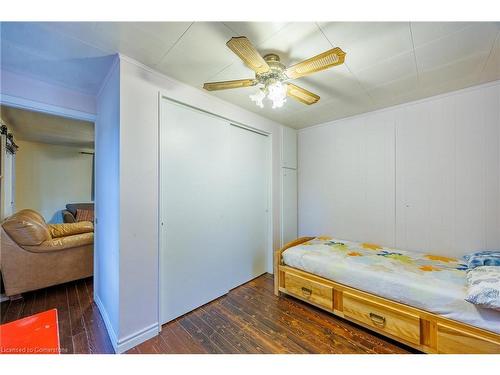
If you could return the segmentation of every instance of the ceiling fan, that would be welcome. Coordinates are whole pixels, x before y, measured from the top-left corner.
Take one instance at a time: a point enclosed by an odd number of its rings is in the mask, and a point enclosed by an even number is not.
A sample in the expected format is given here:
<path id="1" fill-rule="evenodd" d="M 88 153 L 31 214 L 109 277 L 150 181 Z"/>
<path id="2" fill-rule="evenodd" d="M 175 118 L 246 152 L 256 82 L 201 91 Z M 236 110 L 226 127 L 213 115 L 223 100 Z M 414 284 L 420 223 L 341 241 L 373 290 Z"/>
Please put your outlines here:
<path id="1" fill-rule="evenodd" d="M 209 91 L 232 89 L 259 85 L 259 91 L 249 97 L 262 109 L 265 96 L 273 102 L 273 108 L 282 107 L 288 96 L 293 98 L 304 104 L 310 105 L 318 102 L 321 97 L 288 81 L 298 78 L 336 66 L 344 63 L 346 53 L 339 47 L 334 48 L 287 68 L 280 61 L 280 57 L 276 54 L 268 54 L 262 57 L 246 36 L 232 37 L 226 44 L 247 66 L 255 72 L 255 78 L 205 83 L 203 87 Z"/>

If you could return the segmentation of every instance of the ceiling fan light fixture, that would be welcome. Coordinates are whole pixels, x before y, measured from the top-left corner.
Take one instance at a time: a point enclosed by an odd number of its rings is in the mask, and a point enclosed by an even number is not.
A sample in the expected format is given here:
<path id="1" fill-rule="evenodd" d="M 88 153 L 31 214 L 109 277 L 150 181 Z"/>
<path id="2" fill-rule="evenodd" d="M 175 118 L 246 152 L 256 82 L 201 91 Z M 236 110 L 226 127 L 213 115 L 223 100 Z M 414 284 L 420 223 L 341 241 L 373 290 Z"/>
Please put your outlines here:
<path id="1" fill-rule="evenodd" d="M 333 48 L 287 68 L 281 63 L 279 54 L 271 53 L 261 56 L 246 36 L 232 37 L 226 44 L 255 74 L 255 79 L 244 79 L 205 83 L 203 87 L 209 91 L 240 88 L 258 85 L 260 88 L 258 92 L 249 96 L 252 101 L 260 108 L 264 108 L 263 100 L 267 97 L 273 104 L 272 109 L 283 107 L 288 96 L 306 105 L 314 104 L 321 100 L 319 96 L 305 89 L 290 82 L 291 80 L 319 72 L 344 63 L 346 53 L 338 47 Z"/>
<path id="2" fill-rule="evenodd" d="M 268 86 L 268 96 L 266 97 L 272 101 L 273 105 L 272 107 L 273 109 L 282 107 L 285 102 L 286 102 L 287 90 L 287 85 L 279 81 L 273 83 Z"/>
<path id="3" fill-rule="evenodd" d="M 263 101 L 266 95 L 263 89 L 259 89 L 257 93 L 249 95 L 250 99 L 254 102 L 255 102 L 258 107 L 263 108 L 264 108 Z"/>

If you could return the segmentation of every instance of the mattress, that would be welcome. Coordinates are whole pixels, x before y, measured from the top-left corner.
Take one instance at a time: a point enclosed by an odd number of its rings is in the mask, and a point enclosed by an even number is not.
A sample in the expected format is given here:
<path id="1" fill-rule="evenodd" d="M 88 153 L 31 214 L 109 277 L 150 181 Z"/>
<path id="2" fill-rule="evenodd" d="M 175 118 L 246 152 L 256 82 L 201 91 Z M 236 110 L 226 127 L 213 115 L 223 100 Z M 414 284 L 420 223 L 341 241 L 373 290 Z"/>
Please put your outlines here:
<path id="1" fill-rule="evenodd" d="M 459 259 L 422 253 L 391 249 L 371 243 L 360 243 L 322 236 L 286 250 L 282 254 L 284 264 L 366 292 L 437 314 L 441 316 L 494 332 L 500 333 L 500 312 L 492 309 L 480 308 L 464 300 L 466 293 L 466 264 Z"/>

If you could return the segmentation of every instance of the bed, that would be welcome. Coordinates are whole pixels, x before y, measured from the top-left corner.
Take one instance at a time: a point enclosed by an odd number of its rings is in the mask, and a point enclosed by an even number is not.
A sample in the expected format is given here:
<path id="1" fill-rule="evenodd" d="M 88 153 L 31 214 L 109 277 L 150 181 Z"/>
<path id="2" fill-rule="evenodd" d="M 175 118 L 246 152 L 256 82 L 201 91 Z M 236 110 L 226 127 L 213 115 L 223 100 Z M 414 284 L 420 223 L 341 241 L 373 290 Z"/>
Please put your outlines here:
<path id="1" fill-rule="evenodd" d="M 459 259 L 435 255 L 391 249 L 371 243 L 360 243 L 324 236 L 315 238 L 305 237 L 292 242 L 276 253 L 275 291 L 291 295 L 427 353 L 500 353 L 500 312 L 492 309 L 480 308 L 464 300 L 466 291 L 465 278 L 467 266 Z"/>

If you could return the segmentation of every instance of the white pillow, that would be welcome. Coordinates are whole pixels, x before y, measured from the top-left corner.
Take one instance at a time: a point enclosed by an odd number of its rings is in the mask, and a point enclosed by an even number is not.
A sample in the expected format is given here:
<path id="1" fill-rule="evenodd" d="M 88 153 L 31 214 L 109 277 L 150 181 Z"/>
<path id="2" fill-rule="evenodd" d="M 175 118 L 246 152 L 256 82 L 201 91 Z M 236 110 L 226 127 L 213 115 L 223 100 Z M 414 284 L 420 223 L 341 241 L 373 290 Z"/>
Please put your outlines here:
<path id="1" fill-rule="evenodd" d="M 479 266 L 467 272 L 467 280 L 468 290 L 465 300 L 481 307 L 494 309 L 500 311 L 500 266 Z"/>

